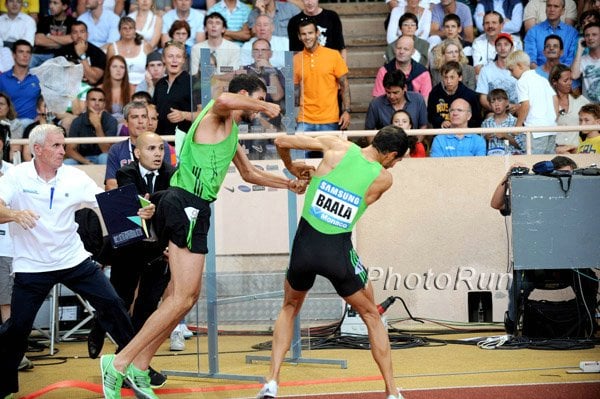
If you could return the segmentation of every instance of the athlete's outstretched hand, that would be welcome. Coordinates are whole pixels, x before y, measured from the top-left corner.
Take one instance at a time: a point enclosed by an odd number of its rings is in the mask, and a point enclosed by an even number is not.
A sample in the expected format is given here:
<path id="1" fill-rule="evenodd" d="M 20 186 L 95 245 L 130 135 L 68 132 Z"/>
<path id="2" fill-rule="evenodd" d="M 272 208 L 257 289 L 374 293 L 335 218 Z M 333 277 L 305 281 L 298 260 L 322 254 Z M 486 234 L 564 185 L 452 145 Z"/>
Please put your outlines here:
<path id="1" fill-rule="evenodd" d="M 308 185 L 308 180 L 296 179 L 298 180 L 294 180 L 290 181 L 289 186 L 289 190 L 297 194 L 302 194 L 305 192 Z"/>

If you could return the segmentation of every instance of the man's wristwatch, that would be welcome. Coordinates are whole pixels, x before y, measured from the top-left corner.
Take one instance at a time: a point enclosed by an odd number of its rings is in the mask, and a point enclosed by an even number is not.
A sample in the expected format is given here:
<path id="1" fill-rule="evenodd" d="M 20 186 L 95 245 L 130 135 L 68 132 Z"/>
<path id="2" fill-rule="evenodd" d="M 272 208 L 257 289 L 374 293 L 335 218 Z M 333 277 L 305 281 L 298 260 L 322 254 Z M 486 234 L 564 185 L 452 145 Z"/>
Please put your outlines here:
<path id="1" fill-rule="evenodd" d="M 88 58 L 86 54 L 87 53 L 84 53 L 80 55 L 79 58 L 82 61 L 86 60 Z"/>
<path id="2" fill-rule="evenodd" d="M 352 112 L 351 108 L 346 108 L 345 107 L 344 112 L 350 113 L 348 114 L 352 113 Z"/>

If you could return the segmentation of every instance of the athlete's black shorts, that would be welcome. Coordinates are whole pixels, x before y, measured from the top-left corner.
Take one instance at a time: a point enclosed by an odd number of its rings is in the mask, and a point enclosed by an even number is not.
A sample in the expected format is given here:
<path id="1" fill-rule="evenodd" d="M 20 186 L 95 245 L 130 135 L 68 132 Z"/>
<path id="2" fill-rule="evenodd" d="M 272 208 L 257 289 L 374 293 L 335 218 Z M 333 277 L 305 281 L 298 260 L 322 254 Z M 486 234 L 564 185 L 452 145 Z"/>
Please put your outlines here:
<path id="1" fill-rule="evenodd" d="M 287 273 L 287 279 L 292 288 L 298 291 L 308 291 L 313 285 L 317 274 L 321 275 L 330 281 L 339 295 L 345 297 L 351 295 L 365 287 L 367 280 L 367 272 L 352 245 L 351 238 L 351 233 L 347 233 L 331 235 L 321 233 L 314 229 L 305 219 L 301 218 L 294 240 L 289 267 Z"/>
<path id="2" fill-rule="evenodd" d="M 207 240 L 208 231 L 210 226 L 210 219 L 211 211 L 209 202 L 178 187 L 171 187 L 163 192 L 156 210 L 155 221 L 156 232 L 159 240 L 162 246 L 165 248 L 170 240 L 181 249 L 187 247 L 191 252 L 196 253 L 204 254 L 208 253 Z"/>

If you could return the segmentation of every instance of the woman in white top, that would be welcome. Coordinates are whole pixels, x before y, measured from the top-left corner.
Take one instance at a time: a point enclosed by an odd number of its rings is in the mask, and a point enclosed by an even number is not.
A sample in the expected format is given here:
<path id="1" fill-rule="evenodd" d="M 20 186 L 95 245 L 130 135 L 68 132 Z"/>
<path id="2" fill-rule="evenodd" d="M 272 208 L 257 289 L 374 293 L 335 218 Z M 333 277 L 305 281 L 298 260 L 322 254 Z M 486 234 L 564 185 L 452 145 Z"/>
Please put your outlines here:
<path id="1" fill-rule="evenodd" d="M 579 111 L 583 105 L 591 103 L 585 96 L 581 95 L 576 96 L 573 92 L 572 85 L 571 68 L 563 64 L 557 64 L 551 70 L 549 76 L 549 82 L 557 94 L 559 110 L 558 112 L 557 125 L 562 126 L 575 126 L 579 125 Z M 573 132 L 558 132 L 556 136 L 556 154 L 575 153 L 580 142 L 579 135 L 579 131 Z"/>
<path id="2" fill-rule="evenodd" d="M 107 51 L 107 60 L 116 55 L 121 55 L 126 60 L 130 83 L 136 85 L 143 81 L 145 76 L 146 59 L 146 55 L 152 51 L 152 47 L 146 42 L 142 38 L 135 30 L 135 21 L 129 17 L 122 17 L 119 23 L 119 31 L 122 38 L 116 42 L 109 44 Z"/>
<path id="3" fill-rule="evenodd" d="M 157 47 L 159 43 L 161 35 L 163 22 L 161 16 L 155 13 L 155 0 L 138 0 L 138 10 L 131 13 L 129 15 L 135 22 L 136 32 L 142 36 L 144 40 L 150 44 L 153 50 Z"/>
<path id="4" fill-rule="evenodd" d="M 419 0 L 406 0 L 406 4 L 404 6 L 401 1 L 398 6 L 392 9 L 390 16 L 389 24 L 387 30 L 387 43 L 392 43 L 398 39 L 401 35 L 399 27 L 399 22 L 400 18 L 404 13 L 409 12 L 417 16 L 418 22 L 418 28 L 415 35 L 424 40 L 428 40 L 432 16 L 430 9 L 422 7 L 419 3 Z"/>

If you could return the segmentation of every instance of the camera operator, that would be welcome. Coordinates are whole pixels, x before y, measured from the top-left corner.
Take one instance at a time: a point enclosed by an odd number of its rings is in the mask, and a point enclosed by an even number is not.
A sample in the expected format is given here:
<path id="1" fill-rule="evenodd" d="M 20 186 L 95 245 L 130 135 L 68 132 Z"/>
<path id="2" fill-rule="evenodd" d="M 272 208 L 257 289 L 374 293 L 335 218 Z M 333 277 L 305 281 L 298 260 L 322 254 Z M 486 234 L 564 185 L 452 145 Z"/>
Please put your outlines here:
<path id="1" fill-rule="evenodd" d="M 523 270 L 519 273 L 514 273 L 514 279 L 508 294 L 509 302 L 504 322 L 507 334 L 516 334 L 517 313 L 520 303 L 515 300 L 514 292 L 520 292 L 519 299 L 527 299 L 532 291 L 538 286 L 549 280 L 571 285 L 578 299 L 582 297 L 589 303 L 593 302 L 595 309 L 598 286 L 598 282 L 590 278 L 596 276 L 592 269 L 555 269 L 551 270 L 544 269 L 540 270 Z M 500 211 L 503 216 L 507 216 L 511 214 L 509 199 L 510 195 L 508 181 L 510 176 L 528 175 L 529 169 L 523 163 L 514 163 L 496 188 L 490 202 L 491 207 Z M 551 161 L 555 173 L 570 174 L 577 168 L 577 164 L 570 158 L 563 156 L 556 156 Z M 578 279 L 576 273 L 592 277 Z M 580 285 L 576 285 L 574 281 L 580 281 Z"/>

